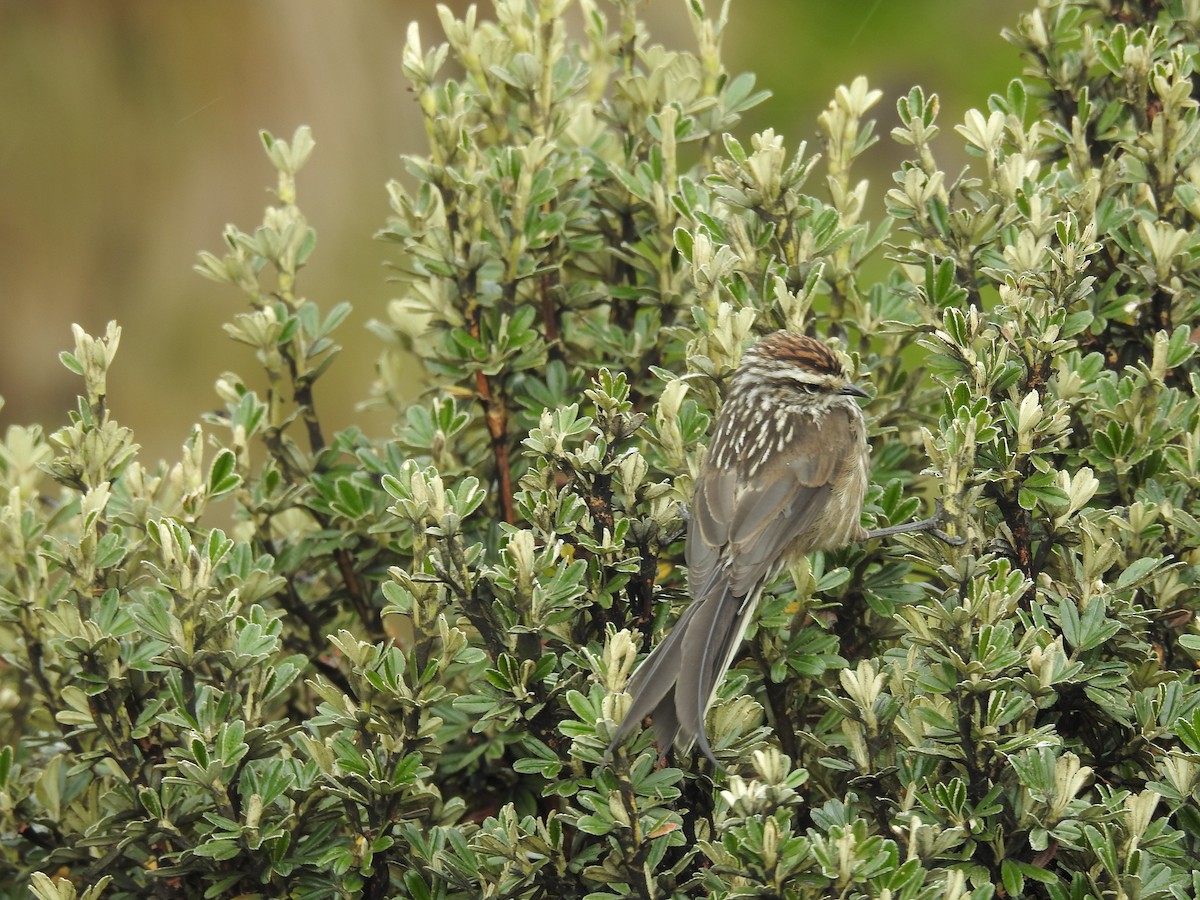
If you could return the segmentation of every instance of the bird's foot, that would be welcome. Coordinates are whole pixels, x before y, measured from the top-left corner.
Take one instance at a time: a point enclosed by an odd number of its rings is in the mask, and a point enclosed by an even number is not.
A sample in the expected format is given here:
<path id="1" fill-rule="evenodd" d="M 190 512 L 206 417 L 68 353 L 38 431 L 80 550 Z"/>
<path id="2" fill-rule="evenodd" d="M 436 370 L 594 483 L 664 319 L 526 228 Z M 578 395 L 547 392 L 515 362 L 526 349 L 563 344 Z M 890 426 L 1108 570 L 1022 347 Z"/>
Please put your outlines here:
<path id="1" fill-rule="evenodd" d="M 903 533 L 926 532 L 950 545 L 959 546 L 965 543 L 965 538 L 951 535 L 939 528 L 945 517 L 945 512 L 940 500 L 935 502 L 935 511 L 933 515 L 926 519 L 915 522 L 896 525 L 866 532 L 866 539 L 885 537 Z"/>

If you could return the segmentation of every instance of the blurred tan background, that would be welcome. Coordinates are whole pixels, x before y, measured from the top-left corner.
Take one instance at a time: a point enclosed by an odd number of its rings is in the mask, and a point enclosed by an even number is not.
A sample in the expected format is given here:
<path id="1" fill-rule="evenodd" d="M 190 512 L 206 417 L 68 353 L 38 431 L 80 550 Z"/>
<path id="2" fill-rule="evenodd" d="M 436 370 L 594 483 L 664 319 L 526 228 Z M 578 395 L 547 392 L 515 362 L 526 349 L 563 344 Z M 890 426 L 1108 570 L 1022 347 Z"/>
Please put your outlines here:
<path id="1" fill-rule="evenodd" d="M 392 296 L 383 265 L 390 248 L 371 237 L 387 218 L 385 182 L 404 175 L 399 154 L 424 152 L 417 109 L 399 68 L 407 22 L 418 19 L 426 47 L 442 38 L 430 0 L 361 0 L 355 3 L 271 0 L 176 3 L 148 0 L 87 4 L 62 0 L 0 0 L 0 397 L 0 430 L 17 421 L 59 428 L 73 404 L 79 381 L 57 363 L 57 352 L 72 347 L 72 321 L 97 334 L 114 317 L 125 329 L 110 386 L 110 406 L 118 420 L 134 429 L 147 460 L 172 458 L 201 412 L 218 406 L 212 382 L 225 369 L 250 377 L 258 368 L 250 350 L 227 340 L 219 325 L 243 307 L 236 292 L 192 272 L 197 250 L 221 251 L 221 230 L 228 221 L 250 231 L 259 221 L 274 177 L 256 137 L 260 127 L 287 138 L 298 124 L 312 125 L 318 148 L 300 177 L 300 204 L 318 233 L 317 250 L 300 286 L 324 308 L 347 299 L 355 311 L 338 336 L 346 351 L 317 391 L 318 407 L 329 429 L 355 423 L 375 437 L 391 432 L 384 414 L 354 410 L 368 395 L 379 344 L 363 327 Z M 942 149 L 951 173 L 965 163 L 952 126 L 1020 71 L 1018 56 L 998 35 L 1024 5 L 954 0 L 735 0 L 724 53 L 730 71 L 752 70 L 774 95 L 739 131 L 739 138 L 772 126 L 794 144 L 816 136 L 816 118 L 836 86 L 864 73 L 886 96 L 877 108 L 883 140 L 870 154 L 871 200 L 878 210 L 900 151 L 888 139 L 896 98 L 917 83 L 943 98 Z M 677 49 L 693 46 L 683 0 L 647 0 L 643 11 L 654 39 Z M 420 368 L 414 367 L 414 398 L 420 390 Z"/>

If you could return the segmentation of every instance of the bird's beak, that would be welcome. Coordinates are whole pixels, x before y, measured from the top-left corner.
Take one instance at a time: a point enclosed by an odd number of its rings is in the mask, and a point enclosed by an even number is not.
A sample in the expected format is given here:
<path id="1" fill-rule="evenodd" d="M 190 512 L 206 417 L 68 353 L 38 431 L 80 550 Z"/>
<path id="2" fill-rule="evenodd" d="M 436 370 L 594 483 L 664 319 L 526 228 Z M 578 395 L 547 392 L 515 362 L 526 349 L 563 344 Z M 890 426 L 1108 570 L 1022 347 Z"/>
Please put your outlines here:
<path id="1" fill-rule="evenodd" d="M 854 384 L 850 383 L 843 387 L 840 392 L 841 394 L 846 395 L 855 396 L 863 398 L 869 398 L 870 394 L 862 388 Z"/>

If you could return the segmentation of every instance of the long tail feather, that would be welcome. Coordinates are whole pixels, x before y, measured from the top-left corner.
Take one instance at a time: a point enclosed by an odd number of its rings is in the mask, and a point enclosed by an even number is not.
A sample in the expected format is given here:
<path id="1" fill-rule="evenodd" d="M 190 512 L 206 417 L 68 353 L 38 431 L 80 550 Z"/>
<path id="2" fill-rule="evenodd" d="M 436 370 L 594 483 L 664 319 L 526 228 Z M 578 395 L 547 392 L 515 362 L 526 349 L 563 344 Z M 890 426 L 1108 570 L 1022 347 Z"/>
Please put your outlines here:
<path id="1" fill-rule="evenodd" d="M 698 605 L 694 604 L 686 609 L 675 626 L 643 662 L 631 678 L 628 688 L 633 700 L 605 753 L 604 761 L 608 760 L 617 747 L 647 715 L 653 718 L 656 736 L 664 748 L 674 743 L 678 730 L 678 724 L 674 710 L 674 692 L 681 665 L 681 646 L 683 637 Z"/>
<path id="2" fill-rule="evenodd" d="M 719 768 L 705 732 L 704 717 L 721 679 L 731 665 L 756 603 L 732 596 L 726 589 L 713 592 L 689 606 L 668 635 L 643 663 L 631 680 L 629 689 L 634 699 L 603 758 L 608 759 L 617 745 L 647 716 L 652 717 L 656 737 L 664 749 L 673 745 L 684 750 L 697 743 L 703 755 Z"/>
<path id="3" fill-rule="evenodd" d="M 753 600 L 735 597 L 727 589 L 707 598 L 704 602 L 705 609 L 696 618 L 704 617 L 705 621 L 697 621 L 684 638 L 684 654 L 690 663 L 681 670 L 680 685 L 676 692 L 676 710 L 681 723 L 680 729 L 689 746 L 694 739 L 703 753 L 715 766 L 720 767 L 713 754 L 704 726 L 705 715 L 715 696 L 717 688 L 735 657 L 756 604 Z"/>
<path id="4" fill-rule="evenodd" d="M 680 722 L 681 735 L 687 743 L 698 742 L 700 750 L 714 765 L 718 765 L 711 749 L 704 727 L 704 716 L 712 698 L 714 689 L 724 672 L 726 666 L 721 665 L 727 655 L 724 649 L 736 626 L 736 613 L 740 604 L 723 591 L 713 596 L 709 596 L 699 604 L 700 609 L 683 641 L 683 654 L 686 664 L 681 668 L 675 696 L 676 711 Z"/>

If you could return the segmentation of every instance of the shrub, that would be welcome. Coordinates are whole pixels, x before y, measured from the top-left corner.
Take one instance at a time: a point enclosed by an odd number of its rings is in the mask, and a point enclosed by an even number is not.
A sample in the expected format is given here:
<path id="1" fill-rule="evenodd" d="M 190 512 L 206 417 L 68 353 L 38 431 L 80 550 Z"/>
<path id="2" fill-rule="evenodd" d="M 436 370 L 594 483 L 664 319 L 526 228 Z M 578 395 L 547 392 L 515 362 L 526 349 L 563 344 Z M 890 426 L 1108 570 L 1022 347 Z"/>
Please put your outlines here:
<path id="1" fill-rule="evenodd" d="M 1193 673 L 1200 650 L 1200 379 L 1196 352 L 1200 139 L 1194 86 L 1200 7 L 1189 1 L 1041 0 L 1008 35 L 1029 69 L 955 128 L 975 160 L 952 178 L 936 162 L 938 98 L 916 87 L 899 99 L 894 139 L 909 149 L 876 225 L 853 164 L 876 140 L 870 114 L 882 95 L 856 79 L 820 115 L 821 154 L 786 147 L 774 132 L 735 139 L 738 114 L 761 99 L 750 76 L 726 73 L 718 52 L 725 19 L 689 2 L 697 50 L 673 53 L 648 41 L 634 1 L 495 0 L 493 22 L 441 12 L 446 41 L 427 50 L 414 26 L 403 59 L 427 123 L 429 155 L 409 158 L 410 182 L 389 186 L 399 298 L 374 328 L 385 343 L 375 401 L 394 404 L 402 423 L 391 440 L 324 430 L 312 388 L 335 358 L 344 305 L 323 313 L 297 283 L 316 241 L 297 204 L 296 175 L 314 146 L 307 130 L 263 143 L 278 176 L 277 202 L 251 234 L 230 226 L 223 255 L 201 254 L 200 272 L 240 289 L 250 305 L 225 327 L 265 369 L 265 391 L 230 373 L 217 381 L 224 411 L 203 417 L 174 464 L 145 465 L 105 391 L 121 331 L 83 333 L 62 360 L 84 383 L 69 425 L 46 437 L 38 426 L 10 429 L 0 450 L 0 699 L 0 859 L 6 896 L 71 897 L 876 897 L 1192 897 L 1200 891 L 1200 696 Z M 680 559 L 688 496 L 725 378 L 752 337 L 782 327 L 831 341 L 869 390 L 874 475 L 863 522 L 873 526 L 903 522 L 939 498 L 962 547 L 915 535 L 811 555 L 772 585 L 707 726 L 726 773 L 689 754 L 660 763 L 648 731 L 601 764 L 633 666 L 687 603 Z M 419 353 L 438 385 L 425 402 L 400 409 L 401 350 Z M 561 18 L 570 6 L 583 14 L 583 37 L 571 40 Z"/>

